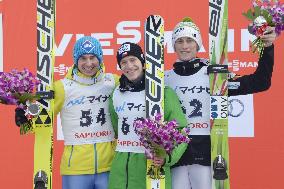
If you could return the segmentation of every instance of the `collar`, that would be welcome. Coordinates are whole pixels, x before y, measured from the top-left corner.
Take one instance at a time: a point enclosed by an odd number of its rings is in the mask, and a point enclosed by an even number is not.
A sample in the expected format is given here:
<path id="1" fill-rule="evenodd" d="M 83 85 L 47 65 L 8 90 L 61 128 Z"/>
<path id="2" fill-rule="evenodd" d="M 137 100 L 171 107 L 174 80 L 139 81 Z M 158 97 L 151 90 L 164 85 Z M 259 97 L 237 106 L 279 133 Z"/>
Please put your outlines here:
<path id="1" fill-rule="evenodd" d="M 175 62 L 173 66 L 174 66 L 174 72 L 179 75 L 183 76 L 187 76 L 192 75 L 198 72 L 203 66 L 207 66 L 208 65 L 208 61 L 209 60 L 205 59 L 196 58 L 189 61 L 183 61 L 177 60 L 177 62 Z"/>
<path id="2" fill-rule="evenodd" d="M 133 82 L 128 80 L 126 76 L 123 74 L 122 74 L 119 80 L 120 84 L 119 89 L 121 92 L 129 91 L 134 92 L 139 92 L 145 89 L 145 75 L 144 73 L 142 77 L 139 81 Z"/>
<path id="3" fill-rule="evenodd" d="M 92 85 L 100 81 L 104 76 L 104 74 L 102 70 L 99 70 L 96 75 L 97 76 L 92 77 L 86 76 L 78 71 L 78 69 L 74 67 L 73 70 L 72 76 L 74 81 L 75 81 L 81 84 L 86 85 Z"/>

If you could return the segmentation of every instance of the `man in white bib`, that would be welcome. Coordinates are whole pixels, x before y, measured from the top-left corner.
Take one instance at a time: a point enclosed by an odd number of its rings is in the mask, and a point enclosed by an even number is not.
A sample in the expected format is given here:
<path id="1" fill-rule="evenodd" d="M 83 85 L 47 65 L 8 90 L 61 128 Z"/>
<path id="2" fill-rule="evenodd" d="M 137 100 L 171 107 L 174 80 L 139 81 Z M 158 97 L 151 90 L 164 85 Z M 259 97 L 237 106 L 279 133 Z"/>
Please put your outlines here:
<path id="1" fill-rule="evenodd" d="M 146 164 L 145 149 L 142 145 L 137 134 L 135 132 L 133 124 L 136 119 L 142 118 L 146 118 L 145 105 L 145 59 L 141 47 L 133 43 L 125 42 L 127 43 L 122 44 L 117 53 L 117 62 L 123 73 L 120 79 L 120 84 L 114 91 L 110 101 L 110 110 L 111 116 L 116 138 L 117 136 L 117 145 L 114 159 L 111 167 L 109 189 L 146 189 Z M 168 87 L 165 88 L 164 107 L 165 113 L 164 117 L 166 121 L 170 121 L 176 119 L 181 129 L 186 125 L 186 121 L 177 97 L 174 91 Z M 171 187 L 170 166 L 177 162 L 186 148 L 188 144 L 181 144 L 173 154 L 166 160 L 156 157 L 154 161 L 157 165 L 164 165 L 166 180 L 165 178 L 166 189 L 170 189 Z"/>
<path id="2" fill-rule="evenodd" d="M 200 31 L 196 24 L 186 19 L 177 24 L 172 33 L 172 42 L 177 58 L 176 62 L 173 65 L 174 68 L 165 73 L 165 84 L 174 89 L 178 96 L 187 120 L 187 124 L 190 128 L 190 132 L 192 140 L 184 154 L 177 163 L 172 168 L 172 189 L 211 189 L 211 166 L 210 117 L 210 106 L 209 102 L 210 96 L 209 92 L 210 88 L 209 83 L 209 77 L 207 73 L 208 60 L 197 57 L 197 53 L 202 46 L 202 40 Z M 261 36 L 265 44 L 264 52 L 258 63 L 258 68 L 253 74 L 240 77 L 235 74 L 231 73 L 229 82 L 233 82 L 238 83 L 239 88 L 229 89 L 228 93 L 230 96 L 237 95 L 242 95 L 254 93 L 266 90 L 270 87 L 274 61 L 274 47 L 273 42 L 276 36 L 274 28 L 267 27 L 267 35 Z"/>

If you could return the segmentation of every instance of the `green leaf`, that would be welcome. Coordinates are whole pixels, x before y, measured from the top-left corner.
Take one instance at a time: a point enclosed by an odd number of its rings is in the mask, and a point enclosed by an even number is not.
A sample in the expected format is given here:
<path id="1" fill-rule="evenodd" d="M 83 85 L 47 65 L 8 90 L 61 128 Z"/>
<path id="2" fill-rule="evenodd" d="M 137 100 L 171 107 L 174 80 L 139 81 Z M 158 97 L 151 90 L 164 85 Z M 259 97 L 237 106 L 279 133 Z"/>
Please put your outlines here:
<path id="1" fill-rule="evenodd" d="M 254 8 L 254 18 L 256 18 L 261 15 L 261 11 L 260 6 L 259 8 L 258 6 Z"/>
<path id="2" fill-rule="evenodd" d="M 267 10 L 262 10 L 262 12 L 261 12 L 263 17 L 265 18 L 269 26 L 274 26 L 274 23 L 272 21 L 273 18 Z"/>
<path id="3" fill-rule="evenodd" d="M 254 20 L 254 17 L 252 9 L 249 9 L 246 13 L 242 13 L 242 15 L 243 15 L 248 19 L 252 21 Z"/>
<path id="4" fill-rule="evenodd" d="M 29 93 L 22 93 L 24 94 L 14 93 L 16 94 L 12 94 L 19 100 L 19 102 L 24 104 L 26 101 L 30 101 L 37 100 L 41 97 L 38 95 L 37 95 Z"/>
<path id="5" fill-rule="evenodd" d="M 164 149 L 159 145 L 155 143 L 152 144 L 155 152 L 155 155 L 161 158 L 166 158 L 167 153 L 166 153 L 165 149 Z"/>

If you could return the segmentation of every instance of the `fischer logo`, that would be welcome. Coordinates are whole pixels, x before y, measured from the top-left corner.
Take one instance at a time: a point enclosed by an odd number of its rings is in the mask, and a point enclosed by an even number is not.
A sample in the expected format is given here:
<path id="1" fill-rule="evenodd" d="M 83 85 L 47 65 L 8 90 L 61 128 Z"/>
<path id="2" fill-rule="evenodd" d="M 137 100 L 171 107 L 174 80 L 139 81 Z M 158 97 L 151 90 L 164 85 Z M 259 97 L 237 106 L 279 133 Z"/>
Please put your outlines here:
<path id="1" fill-rule="evenodd" d="M 233 71 L 239 71 L 241 67 L 242 68 L 247 68 L 251 67 L 252 68 L 256 68 L 258 66 L 258 62 L 254 61 L 253 62 L 251 61 L 248 62 L 244 61 L 236 60 L 232 60 L 232 62 L 228 62 L 228 66 L 229 68 L 233 68 Z"/>
<path id="2" fill-rule="evenodd" d="M 160 105 L 162 100 L 162 94 L 163 80 L 159 76 L 159 72 L 163 67 L 163 47 L 161 46 L 163 43 L 163 39 L 159 42 L 157 36 L 161 36 L 161 27 L 163 27 L 162 19 L 152 16 L 147 19 L 145 38 L 145 43 L 150 45 L 145 45 L 146 63 L 146 75 L 145 86 L 150 89 L 146 91 L 146 107 L 151 107 L 146 109 L 146 116 L 153 116 L 159 113 L 163 112 L 162 108 Z"/>
<path id="3" fill-rule="evenodd" d="M 52 62 L 52 58 L 53 38 L 53 29 L 54 28 L 50 27 L 50 23 L 53 22 L 53 12 L 52 1 L 48 0 L 38 0 L 37 3 L 37 15 L 38 19 L 37 24 L 37 78 L 42 81 L 38 87 L 38 91 L 46 91 L 52 84 L 52 65 L 51 67 Z M 44 108 L 49 109 L 50 109 L 50 104 L 49 100 L 41 100 L 40 102 L 43 106 Z"/>

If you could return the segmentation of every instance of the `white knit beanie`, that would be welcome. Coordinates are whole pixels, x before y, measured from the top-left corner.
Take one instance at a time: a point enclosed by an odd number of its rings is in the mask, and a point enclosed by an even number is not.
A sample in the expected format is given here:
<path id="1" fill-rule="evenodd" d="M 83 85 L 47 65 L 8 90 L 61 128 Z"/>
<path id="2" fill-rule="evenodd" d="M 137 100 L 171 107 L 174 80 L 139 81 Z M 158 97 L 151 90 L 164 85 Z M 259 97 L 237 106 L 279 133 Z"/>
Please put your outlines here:
<path id="1" fill-rule="evenodd" d="M 172 42 L 173 48 L 177 39 L 183 37 L 187 37 L 191 38 L 196 42 L 198 46 L 198 51 L 202 46 L 202 41 L 200 31 L 196 24 L 195 25 L 191 19 L 187 17 L 188 18 L 184 18 L 183 21 L 178 23 L 175 27 L 172 34 Z"/>

